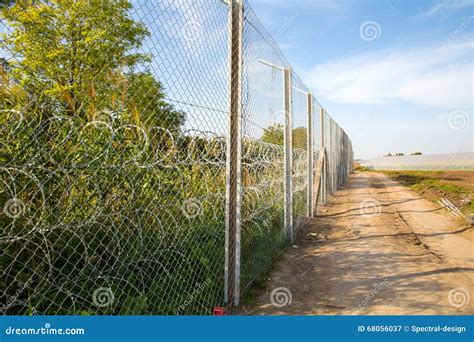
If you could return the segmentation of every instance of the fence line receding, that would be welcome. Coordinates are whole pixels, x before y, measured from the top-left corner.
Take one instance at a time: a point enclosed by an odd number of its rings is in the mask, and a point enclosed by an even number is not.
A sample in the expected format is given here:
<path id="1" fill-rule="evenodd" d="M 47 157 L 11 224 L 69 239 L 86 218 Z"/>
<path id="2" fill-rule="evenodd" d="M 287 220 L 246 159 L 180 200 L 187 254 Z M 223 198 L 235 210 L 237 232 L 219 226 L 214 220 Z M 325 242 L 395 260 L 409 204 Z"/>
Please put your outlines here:
<path id="1" fill-rule="evenodd" d="M 37 1 L 19 0 L 1 8 L 2 47 L 0 53 L 0 185 L 0 307 L 2 314 L 211 314 L 213 307 L 236 307 L 255 281 L 269 270 L 276 255 L 297 238 L 304 216 L 314 216 L 316 207 L 325 203 L 352 171 L 353 156 L 350 138 L 320 105 L 294 71 L 269 33 L 265 30 L 248 1 L 227 0 L 193 1 L 162 0 L 146 1 Z"/>

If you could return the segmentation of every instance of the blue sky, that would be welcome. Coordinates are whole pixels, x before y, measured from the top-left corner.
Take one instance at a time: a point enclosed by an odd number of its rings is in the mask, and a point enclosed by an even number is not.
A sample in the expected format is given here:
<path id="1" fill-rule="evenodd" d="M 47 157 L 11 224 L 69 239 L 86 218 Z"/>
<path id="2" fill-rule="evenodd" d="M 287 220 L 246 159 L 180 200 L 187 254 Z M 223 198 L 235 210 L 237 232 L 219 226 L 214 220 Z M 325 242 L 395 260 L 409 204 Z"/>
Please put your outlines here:
<path id="1" fill-rule="evenodd" d="M 248 0 L 265 28 L 274 38 L 300 78 L 332 116 L 351 137 L 356 157 L 366 159 L 392 152 L 410 153 L 420 151 L 426 154 L 474 151 L 473 101 L 474 1 L 467 0 Z M 227 83 L 227 8 L 221 1 L 159 0 L 152 1 L 134 0 L 134 18 L 143 21 L 152 34 L 145 42 L 143 50 L 153 55 L 152 70 L 163 83 L 169 99 L 188 114 L 187 128 L 212 131 L 217 135 L 224 135 L 226 130 Z M 252 60 L 249 86 L 254 96 L 249 117 L 261 128 L 249 128 L 248 132 L 256 138 L 260 137 L 263 131 L 281 111 L 281 79 L 277 72 Z M 255 39 L 251 57 L 272 60 L 271 48 Z M 297 126 L 306 123 L 304 101 L 295 94 L 295 102 L 302 103 L 294 121 Z"/>
<path id="2" fill-rule="evenodd" d="M 313 0 L 250 0 L 251 5 L 265 27 L 274 38 L 299 76 L 314 93 L 318 100 L 352 138 L 355 152 L 357 158 L 370 158 L 390 152 L 401 152 L 408 153 L 420 151 L 426 154 L 474 151 L 473 108 L 473 48 L 474 2 L 470 0 L 432 1 L 385 0 L 345 1 Z"/>

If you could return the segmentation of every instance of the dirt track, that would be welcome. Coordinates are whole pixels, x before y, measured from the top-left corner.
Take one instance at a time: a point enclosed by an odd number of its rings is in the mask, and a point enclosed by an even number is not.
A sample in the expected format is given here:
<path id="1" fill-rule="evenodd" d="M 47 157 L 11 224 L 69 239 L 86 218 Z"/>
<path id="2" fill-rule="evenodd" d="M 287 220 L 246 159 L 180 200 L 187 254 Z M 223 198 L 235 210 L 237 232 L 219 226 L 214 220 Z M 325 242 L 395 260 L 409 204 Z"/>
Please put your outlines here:
<path id="1" fill-rule="evenodd" d="M 290 248 L 282 257 L 271 274 L 266 291 L 258 297 L 258 304 L 246 313 L 261 314 L 314 314 L 321 315 L 344 314 L 409 314 L 474 314 L 474 279 L 473 234 L 472 229 L 454 220 L 441 209 L 381 174 L 375 173 L 359 173 L 350 177 L 347 186 L 336 193 L 326 207 L 321 208 L 318 218 L 310 220 L 307 228 L 296 243 L 297 248 Z M 272 291 L 279 287 L 285 287 L 292 295 L 291 305 L 280 307 L 273 306 L 270 299 Z M 288 303 L 289 295 L 284 290 L 274 292 L 273 301 L 277 305 Z"/>

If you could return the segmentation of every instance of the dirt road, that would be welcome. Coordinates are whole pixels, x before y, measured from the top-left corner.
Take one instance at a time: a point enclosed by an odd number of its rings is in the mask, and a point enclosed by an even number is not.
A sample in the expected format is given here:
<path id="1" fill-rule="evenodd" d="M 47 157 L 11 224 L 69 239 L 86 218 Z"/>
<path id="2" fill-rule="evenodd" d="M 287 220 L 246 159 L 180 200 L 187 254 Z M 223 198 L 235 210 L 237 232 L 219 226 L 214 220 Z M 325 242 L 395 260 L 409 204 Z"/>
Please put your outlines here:
<path id="1" fill-rule="evenodd" d="M 338 191 L 327 205 L 321 208 L 317 218 L 311 220 L 294 247 L 285 252 L 270 276 L 267 289 L 259 296 L 257 305 L 246 312 L 256 314 L 312 314 L 321 315 L 344 314 L 426 315 L 431 314 L 474 314 L 474 285 L 473 231 L 464 224 L 457 222 L 440 208 L 383 175 L 369 172 L 352 175 L 346 187 Z"/>

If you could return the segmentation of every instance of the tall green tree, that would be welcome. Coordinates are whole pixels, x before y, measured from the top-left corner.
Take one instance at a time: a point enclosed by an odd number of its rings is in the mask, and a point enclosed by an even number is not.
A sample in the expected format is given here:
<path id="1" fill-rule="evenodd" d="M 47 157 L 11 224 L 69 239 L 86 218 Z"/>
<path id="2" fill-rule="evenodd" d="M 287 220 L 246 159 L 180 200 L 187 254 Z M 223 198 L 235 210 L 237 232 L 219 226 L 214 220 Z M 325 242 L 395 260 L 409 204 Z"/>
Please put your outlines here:
<path id="1" fill-rule="evenodd" d="M 284 145 L 284 127 L 281 123 L 267 127 L 264 131 L 263 135 L 261 139 L 264 142 L 282 146 Z M 293 148 L 298 149 L 307 150 L 307 132 L 306 128 L 302 127 L 298 127 L 292 130 Z"/>
<path id="2" fill-rule="evenodd" d="M 283 146 L 284 142 L 284 133 L 283 129 L 284 129 L 283 125 L 279 124 L 278 124 L 267 127 L 265 130 L 261 139 L 264 142 L 273 144 Z"/>
<path id="3" fill-rule="evenodd" d="M 141 121 L 140 117 L 145 109 L 159 114 L 164 122 L 182 123 L 185 115 L 174 111 L 170 105 L 163 101 L 164 93 L 162 85 L 148 72 L 135 72 L 150 60 L 150 56 L 137 52 L 148 33 L 143 24 L 132 19 L 130 15 L 131 3 L 127 0 L 18 0 L 11 6 L 2 8 L 2 15 L 11 29 L 8 33 L 1 35 L 5 44 L 18 58 L 12 65 L 11 77 L 30 95 L 30 100 L 43 114 L 50 115 L 58 112 L 81 117 L 91 120 L 102 110 L 120 107 L 128 113 L 131 120 L 136 123 Z M 157 97 L 153 104 L 150 100 L 150 93 Z"/>
<path id="4" fill-rule="evenodd" d="M 304 127 L 298 127 L 294 129 L 293 130 L 292 132 L 293 148 L 297 149 L 306 150 L 307 150 L 307 129 Z"/>
<path id="5" fill-rule="evenodd" d="M 14 0 L 0 0 L 0 8 L 2 7 L 11 6 L 9 5 L 13 4 Z"/>
<path id="6" fill-rule="evenodd" d="M 180 111 L 176 111 L 170 103 L 166 102 L 162 84 L 155 79 L 149 72 L 136 72 L 127 75 L 127 82 L 128 82 L 125 101 L 128 105 L 128 110 L 135 114 L 135 118 L 145 125 L 152 125 L 158 122 L 161 128 L 175 129 L 183 124 L 186 115 Z"/>
<path id="7" fill-rule="evenodd" d="M 24 101 L 25 94 L 20 87 L 12 82 L 9 77 L 8 73 L 10 69 L 9 64 L 6 59 L 0 57 L 0 109 L 10 109 L 15 107 L 19 103 Z"/>

